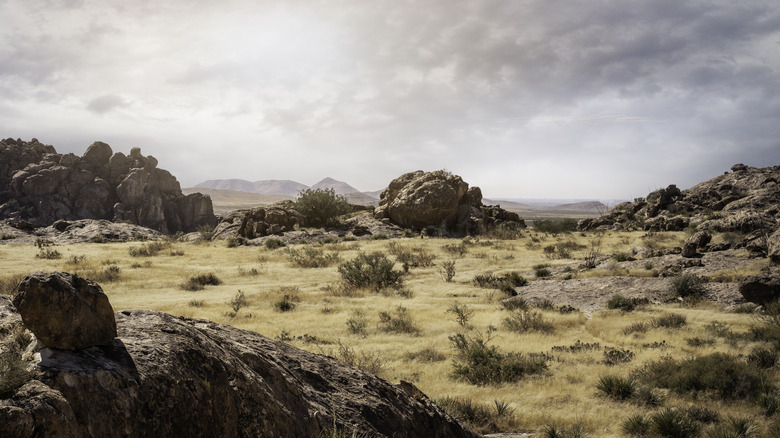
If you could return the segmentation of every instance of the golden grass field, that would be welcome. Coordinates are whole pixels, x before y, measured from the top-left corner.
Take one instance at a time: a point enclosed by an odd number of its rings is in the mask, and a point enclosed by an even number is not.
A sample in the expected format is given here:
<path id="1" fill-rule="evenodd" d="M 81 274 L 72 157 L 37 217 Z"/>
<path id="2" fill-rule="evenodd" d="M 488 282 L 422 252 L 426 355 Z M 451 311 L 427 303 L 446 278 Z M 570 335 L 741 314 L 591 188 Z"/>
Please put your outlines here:
<path id="1" fill-rule="evenodd" d="M 632 414 L 647 414 L 660 409 L 613 401 L 595 389 L 600 377 L 607 374 L 624 376 L 644 363 L 667 355 L 678 359 L 718 351 L 746 355 L 759 344 L 744 337 L 733 340 L 713 334 L 713 322 L 734 333 L 747 333 L 757 322 L 755 316 L 727 310 L 715 303 L 649 305 L 632 312 L 605 309 L 588 316 L 579 312 L 563 314 L 555 310 L 539 310 L 555 326 L 552 333 L 517 333 L 506 330 L 501 322 L 510 314 L 498 301 L 505 296 L 501 291 L 476 287 L 472 280 L 476 274 L 518 272 L 530 281 L 546 281 L 533 276 L 533 266 L 581 263 L 588 249 L 574 250 L 569 259 L 549 259 L 539 247 L 561 240 L 574 240 L 587 248 L 594 239 L 600 239 L 602 253 L 607 255 L 647 245 L 642 233 L 536 235 L 537 245 L 530 244 L 533 231 L 516 240 L 470 239 L 462 256 L 448 250 L 463 243 L 458 239 L 406 239 L 339 242 L 313 246 L 338 255 L 340 262 L 325 268 L 302 268 L 292 265 L 286 248 L 301 249 L 304 245 L 273 249 L 244 246 L 228 248 L 224 242 L 189 243 L 169 242 L 157 255 L 131 257 L 129 249 L 142 247 L 143 242 L 68 245 L 48 247 L 61 253 L 60 259 L 41 259 L 36 245 L 0 245 L 0 279 L 7 284 L 32 271 L 67 271 L 98 279 L 111 266 L 118 266 L 118 279 L 99 281 L 115 309 L 147 308 L 193 318 L 203 318 L 283 339 L 302 349 L 344 359 L 344 352 L 354 352 L 357 360 L 391 382 L 411 381 L 431 398 L 457 397 L 490 407 L 497 401 L 509 403 L 511 413 L 500 421 L 499 429 L 536 432 L 549 425 L 582 425 L 593 437 L 623 436 L 620 423 Z M 451 379 L 454 351 L 448 337 L 461 331 L 472 337 L 485 336 L 490 325 L 498 329 L 490 343 L 505 352 L 548 353 L 554 357 L 544 375 L 528 377 L 516 383 L 477 386 Z M 389 256 L 389 245 L 424 249 L 439 266 L 412 267 L 403 280 L 412 297 L 362 291 L 355 296 L 341 296 L 333 292 L 340 280 L 337 266 L 363 252 L 382 251 Z M 762 430 L 769 422 L 752 403 L 724 401 L 704 394 L 696 398 L 668 393 L 663 406 L 704 406 L 719 412 L 724 419 L 730 416 L 749 417 Z M 400 306 L 406 308 L 420 331 L 418 335 L 387 333 L 379 329 L 379 312 L 392 312 Z M 624 334 L 625 326 L 672 313 L 686 316 L 688 324 L 677 330 L 653 328 L 643 333 Z M 604 364 L 603 347 L 626 348 L 637 355 L 631 362 L 612 366 Z M 181 287 L 191 276 L 213 273 L 223 284 L 189 292 Z M 466 329 L 460 326 L 448 308 L 457 302 L 475 311 Z M 573 346 L 576 342 L 600 344 L 602 349 L 576 352 L 555 352 L 553 346 Z M 454 259 L 456 272 L 452 282 L 445 282 L 439 272 L 440 264 Z M 668 233 L 654 244 L 679 247 L 685 233 Z M 347 320 L 358 321 L 361 314 L 366 323 L 364 335 L 348 332 Z M 247 303 L 234 314 L 230 302 L 241 290 Z M 295 307 L 290 311 L 279 311 L 276 305 L 286 294 Z M 442 355 L 430 362 L 409 356 L 420 351 Z M 701 346 L 692 346 L 691 338 L 708 340 Z M 590 271 L 575 272 L 574 277 L 593 275 Z"/>

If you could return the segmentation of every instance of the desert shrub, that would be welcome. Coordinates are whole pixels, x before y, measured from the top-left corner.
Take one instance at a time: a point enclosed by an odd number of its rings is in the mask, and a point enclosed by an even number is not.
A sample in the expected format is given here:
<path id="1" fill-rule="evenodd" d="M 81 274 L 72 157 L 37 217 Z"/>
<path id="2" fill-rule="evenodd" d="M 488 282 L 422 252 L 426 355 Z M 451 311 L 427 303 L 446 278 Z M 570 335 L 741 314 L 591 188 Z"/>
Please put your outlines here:
<path id="1" fill-rule="evenodd" d="M 82 276 L 98 283 L 111 282 L 118 281 L 121 276 L 121 270 L 119 266 L 115 265 L 104 266 L 101 270 L 92 270 L 82 273 Z"/>
<path id="2" fill-rule="evenodd" d="M 535 276 L 538 278 L 543 278 L 551 276 L 551 272 L 548 268 L 544 267 L 540 267 L 542 268 L 536 268 L 535 271 Z"/>
<path id="3" fill-rule="evenodd" d="M 492 274 L 476 274 L 472 281 L 475 285 L 484 288 L 491 288 L 500 290 L 513 296 L 515 287 L 521 287 L 527 285 L 527 280 L 514 271 L 501 276 L 497 276 Z"/>
<path id="4" fill-rule="evenodd" d="M 280 289 L 279 294 L 281 295 L 278 300 L 274 302 L 274 307 L 276 311 L 282 312 L 286 312 L 293 311 L 297 305 L 300 300 L 299 295 L 298 297 L 299 290 L 296 286 L 290 287 L 285 286 Z"/>
<path id="5" fill-rule="evenodd" d="M 334 189 L 330 188 L 328 189 L 307 189 L 300 192 L 294 204 L 294 209 L 304 216 L 304 222 L 306 226 L 319 227 L 337 225 L 338 221 L 337 218 L 350 212 L 351 208 L 345 196 L 336 194 Z"/>
<path id="6" fill-rule="evenodd" d="M 86 256 L 82 255 L 73 255 L 66 260 L 66 264 L 70 265 L 77 266 L 85 262 L 86 260 Z"/>
<path id="7" fill-rule="evenodd" d="M 234 313 L 237 313 L 241 308 L 245 307 L 248 303 L 244 293 L 239 289 L 237 292 L 228 302 Z"/>
<path id="8" fill-rule="evenodd" d="M 620 348 L 614 348 L 606 347 L 603 353 L 604 357 L 603 363 L 611 366 L 620 364 L 627 363 L 634 359 L 635 353 L 629 350 Z"/>
<path id="9" fill-rule="evenodd" d="M 263 244 L 267 249 L 271 250 L 284 247 L 287 246 L 285 242 L 279 239 L 273 238 L 267 238 L 263 243 Z"/>
<path id="10" fill-rule="evenodd" d="M 513 418 L 514 409 L 510 407 L 509 403 L 499 400 L 494 400 L 493 405 L 485 405 L 476 403 L 469 399 L 451 397 L 447 396 L 434 402 L 445 412 L 460 422 L 464 423 L 476 431 L 483 433 L 491 433 L 512 428 L 514 423 Z"/>
<path id="11" fill-rule="evenodd" d="M 650 435 L 651 423 L 644 415 L 638 414 L 629 417 L 621 423 L 621 430 L 627 435 L 633 437 L 642 437 Z"/>
<path id="12" fill-rule="evenodd" d="M 463 257 L 468 251 L 468 247 L 466 243 L 462 241 L 458 244 L 447 244 L 442 247 L 447 252 L 453 255 L 458 255 L 456 256 Z"/>
<path id="13" fill-rule="evenodd" d="M 780 410 L 780 394 L 776 391 L 768 391 L 759 395 L 759 396 L 756 400 L 756 405 L 761 408 L 765 416 L 770 417 L 772 416 Z"/>
<path id="14" fill-rule="evenodd" d="M 421 362 L 438 362 L 442 361 L 446 359 L 446 355 L 432 348 L 429 347 L 415 352 L 410 352 L 406 353 L 405 358 L 409 361 L 415 360 Z"/>
<path id="15" fill-rule="evenodd" d="M 768 348 L 760 347 L 755 347 L 747 357 L 748 362 L 752 363 L 760 368 L 764 369 L 768 369 L 774 367 L 777 363 L 777 350 Z"/>
<path id="16" fill-rule="evenodd" d="M 543 373 L 548 368 L 544 358 L 537 356 L 527 356 L 516 352 L 504 353 L 499 351 L 497 347 L 488 345 L 491 331 L 489 331 L 487 342 L 481 335 L 475 338 L 460 333 L 448 337 L 457 353 L 456 359 L 454 359 L 452 377 L 457 380 L 464 380 L 471 384 L 478 385 L 497 384 L 515 382 L 528 375 Z"/>
<path id="17" fill-rule="evenodd" d="M 669 357 L 648 363 L 642 368 L 635 371 L 635 377 L 647 385 L 662 388 L 666 388 L 675 393 L 695 395 L 701 392 L 711 392 L 723 399 L 746 399 L 755 398 L 770 388 L 764 371 L 755 365 L 723 353 L 714 353 L 689 359 L 675 360 Z"/>
<path id="18" fill-rule="evenodd" d="M 188 306 L 193 307 L 200 308 L 204 306 L 205 305 L 205 301 L 203 300 L 193 299 L 188 302 Z"/>
<path id="19" fill-rule="evenodd" d="M 615 261 L 618 262 L 623 262 L 632 261 L 636 260 L 636 259 L 627 253 L 621 252 L 620 253 L 616 253 L 612 256 Z"/>
<path id="20" fill-rule="evenodd" d="M 352 315 L 346 322 L 347 330 L 350 334 L 354 334 L 364 336 L 366 335 L 366 331 L 367 323 L 365 316 L 360 310 L 357 310 L 352 313 Z"/>
<path id="21" fill-rule="evenodd" d="M 304 268 L 318 268 L 331 266 L 339 260 L 339 253 L 327 253 L 323 250 L 315 247 L 305 247 L 300 250 L 289 248 L 287 250 L 288 258 L 293 265 Z"/>
<path id="22" fill-rule="evenodd" d="M 399 305 L 392 313 L 383 311 L 379 313 L 379 329 L 384 332 L 415 335 L 416 336 L 420 334 L 420 329 L 414 322 L 407 308 Z"/>
<path id="23" fill-rule="evenodd" d="M 155 256 L 167 246 L 160 242 L 149 242 L 137 247 L 130 247 L 128 250 L 129 255 L 132 257 L 146 257 Z"/>
<path id="24" fill-rule="evenodd" d="M 504 309 L 512 311 L 513 310 L 528 310 L 530 306 L 528 302 L 522 297 L 517 296 L 511 298 L 505 299 L 500 301 L 500 303 Z"/>
<path id="25" fill-rule="evenodd" d="M 465 304 L 454 303 L 447 308 L 447 313 L 452 313 L 455 317 L 455 321 L 462 327 L 468 327 L 468 322 L 474 314 L 474 310 Z"/>
<path id="26" fill-rule="evenodd" d="M 336 354 L 337 359 L 349 366 L 355 367 L 371 374 L 378 374 L 385 366 L 384 362 L 378 354 L 371 352 L 362 351 L 358 353 L 354 349 L 339 342 L 338 345 L 338 351 Z"/>
<path id="27" fill-rule="evenodd" d="M 687 416 L 685 412 L 674 408 L 666 408 L 651 415 L 649 420 L 651 432 L 661 437 L 670 438 L 688 438 L 698 436 L 700 429 L 700 425 Z"/>
<path id="28" fill-rule="evenodd" d="M 567 427 L 558 425 L 546 425 L 542 428 L 540 436 L 543 438 L 583 438 L 589 436 L 584 425 L 581 423 L 576 423 Z"/>
<path id="29" fill-rule="evenodd" d="M 455 260 L 450 260 L 448 261 L 443 261 L 439 267 L 438 270 L 440 276 L 444 281 L 448 283 L 452 282 L 456 272 Z"/>
<path id="30" fill-rule="evenodd" d="M 758 429 L 754 421 L 751 419 L 743 417 L 730 417 L 719 424 L 712 429 L 707 431 L 707 438 L 749 438 L 758 437 Z"/>
<path id="31" fill-rule="evenodd" d="M 197 228 L 198 238 L 201 241 L 207 241 L 211 240 L 214 230 L 214 226 L 206 224 L 202 224 Z"/>
<path id="32" fill-rule="evenodd" d="M 703 424 L 708 424 L 717 423 L 721 421 L 720 414 L 716 411 L 705 406 L 695 405 L 687 407 L 684 411 L 685 415 L 694 421 Z"/>
<path id="33" fill-rule="evenodd" d="M 424 247 L 409 247 L 400 245 L 396 242 L 389 242 L 388 247 L 390 254 L 395 256 L 397 262 L 403 264 L 407 269 L 410 267 L 426 267 L 433 266 L 433 261 L 436 256 Z"/>
<path id="34" fill-rule="evenodd" d="M 218 285 L 222 284 L 222 280 L 217 277 L 214 273 L 208 273 L 206 274 L 200 274 L 196 276 L 191 277 L 184 283 L 180 287 L 185 290 L 194 291 L 203 290 L 206 285 Z"/>
<path id="35" fill-rule="evenodd" d="M 17 274 L 6 277 L 0 278 L 0 293 L 11 296 L 13 294 L 17 285 L 23 280 L 24 276 L 25 275 Z"/>
<path id="36" fill-rule="evenodd" d="M 611 297 L 607 304 L 607 309 L 619 309 L 626 312 L 630 312 L 634 310 L 639 306 L 649 304 L 649 300 L 646 298 L 629 298 L 619 294 L 616 294 Z"/>
<path id="37" fill-rule="evenodd" d="M 554 330 L 554 324 L 545 318 L 540 312 L 524 310 L 511 311 L 511 315 L 504 319 L 503 324 L 507 330 L 520 333 L 531 332 L 552 333 Z"/>
<path id="38" fill-rule="evenodd" d="M 25 331 L 22 325 L 17 325 L 9 327 L 3 327 L 0 340 L 0 399 L 4 399 L 11 395 L 20 387 L 33 378 L 33 375 L 27 369 L 27 363 L 24 359 L 23 354 L 23 350 L 32 339 L 29 333 Z"/>
<path id="39" fill-rule="evenodd" d="M 625 378 L 613 375 L 605 375 L 600 377 L 596 387 L 597 390 L 604 395 L 614 400 L 619 401 L 627 400 L 633 397 L 637 390 L 637 385 L 634 379 L 630 377 Z"/>
<path id="40" fill-rule="evenodd" d="M 564 233 L 576 231 L 577 227 L 577 222 L 575 219 L 562 219 L 554 220 L 548 219 L 534 220 L 533 225 L 534 229 L 539 232 L 554 234 Z"/>
<path id="41" fill-rule="evenodd" d="M 513 240 L 522 237 L 522 232 L 523 226 L 516 222 L 504 222 L 492 227 L 490 227 L 485 234 L 487 238 L 502 240 Z"/>
<path id="42" fill-rule="evenodd" d="M 678 329 L 687 324 L 687 320 L 684 315 L 674 314 L 670 314 L 652 319 L 651 325 L 656 328 Z"/>
<path id="43" fill-rule="evenodd" d="M 697 337 L 693 337 L 691 338 L 684 338 L 687 344 L 692 347 L 700 347 L 713 345 L 716 341 L 713 339 Z"/>
<path id="44" fill-rule="evenodd" d="M 51 260 L 55 259 L 59 259 L 63 256 L 58 250 L 49 248 L 41 247 L 35 257 L 37 258 Z"/>
<path id="45" fill-rule="evenodd" d="M 377 292 L 385 288 L 391 288 L 398 289 L 402 287 L 402 272 L 393 269 L 394 263 L 390 260 L 381 252 L 374 252 L 369 254 L 361 253 L 355 259 L 345 262 L 337 268 L 343 282 L 350 287 L 355 288 L 365 288 L 372 289 Z"/>
<path id="46" fill-rule="evenodd" d="M 641 322 L 636 322 L 632 323 L 625 327 L 624 327 L 622 331 L 624 335 L 627 335 L 635 333 L 644 333 L 648 331 L 651 325 L 643 321 L 639 321 Z"/>
<path id="47" fill-rule="evenodd" d="M 706 290 L 705 283 L 706 285 L 707 280 L 706 278 L 695 274 L 683 273 L 683 274 L 670 278 L 668 293 L 671 298 L 682 298 L 686 300 L 696 301 L 704 297 Z"/>

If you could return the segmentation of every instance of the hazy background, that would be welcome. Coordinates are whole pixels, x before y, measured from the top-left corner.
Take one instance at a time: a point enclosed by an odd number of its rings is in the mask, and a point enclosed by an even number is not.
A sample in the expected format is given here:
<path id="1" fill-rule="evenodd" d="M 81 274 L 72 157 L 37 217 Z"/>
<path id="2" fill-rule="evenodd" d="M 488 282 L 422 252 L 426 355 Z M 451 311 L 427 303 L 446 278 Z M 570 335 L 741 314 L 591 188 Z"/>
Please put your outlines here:
<path id="1" fill-rule="evenodd" d="M 3 0 L 0 4 L 0 137 L 37 138 L 63 152 L 81 153 L 98 139 L 127 154 L 133 145 L 154 156 L 187 187 L 211 178 L 290 179 L 310 185 L 329 175 L 362 190 L 378 190 L 405 171 L 447 168 L 491 197 L 632 198 L 673 182 L 684 188 L 722 173 L 737 162 L 759 167 L 780 164 L 780 5 L 777 1 L 569 0 L 426 0 L 153 1 Z"/>

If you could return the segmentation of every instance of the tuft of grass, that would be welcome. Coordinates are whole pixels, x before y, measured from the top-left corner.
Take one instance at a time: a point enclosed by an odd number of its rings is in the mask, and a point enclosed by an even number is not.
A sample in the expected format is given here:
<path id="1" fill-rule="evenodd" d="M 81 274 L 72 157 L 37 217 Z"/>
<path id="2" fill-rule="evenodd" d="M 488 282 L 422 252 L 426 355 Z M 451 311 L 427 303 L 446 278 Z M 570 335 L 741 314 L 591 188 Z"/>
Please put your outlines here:
<path id="1" fill-rule="evenodd" d="M 288 248 L 287 251 L 289 261 L 295 266 L 306 268 L 317 268 L 328 267 L 338 262 L 340 257 L 338 253 L 327 253 L 323 250 L 315 247 L 306 247 L 300 250 Z"/>
<path id="2" fill-rule="evenodd" d="M 0 340 L 0 399 L 8 398 L 16 392 L 16 390 L 33 378 L 33 374 L 27 370 L 27 361 L 24 360 L 23 354 L 23 350 L 32 339 L 29 333 L 20 324 L 9 328 L 3 327 L 4 331 L 3 336 Z"/>
<path id="3" fill-rule="evenodd" d="M 607 309 L 617 309 L 621 310 L 625 312 L 630 312 L 636 309 L 637 307 L 649 304 L 649 300 L 646 298 L 629 298 L 619 294 L 616 294 L 611 297 L 607 304 Z"/>
<path id="4" fill-rule="evenodd" d="M 664 409 L 651 415 L 649 420 L 651 432 L 658 436 L 672 438 L 689 438 L 698 436 L 700 429 L 700 425 L 687 416 L 684 411 L 673 408 L 664 408 Z"/>
<path id="5" fill-rule="evenodd" d="M 158 255 L 160 251 L 166 248 L 170 244 L 159 242 L 149 242 L 137 247 L 130 247 L 128 250 L 128 254 L 132 257 L 149 257 Z"/>
<path id="6" fill-rule="evenodd" d="M 197 291 L 202 290 L 208 285 L 218 285 L 222 284 L 222 280 L 217 277 L 214 273 L 208 273 L 191 277 L 184 283 L 180 285 L 181 288 L 188 291 Z"/>
<path id="7" fill-rule="evenodd" d="M 596 387 L 596 389 L 606 396 L 617 401 L 624 401 L 633 397 L 637 391 L 637 385 L 634 379 L 630 377 L 625 378 L 613 375 L 605 375 L 600 377 Z"/>
<path id="8" fill-rule="evenodd" d="M 550 321 L 544 318 L 543 314 L 535 311 L 521 310 L 516 310 L 511 312 L 510 316 L 504 319 L 503 324 L 507 330 L 519 333 L 533 332 L 548 333 L 554 332 L 555 328 L 554 324 Z"/>
<path id="9" fill-rule="evenodd" d="M 669 297 L 673 299 L 680 298 L 687 301 L 698 301 L 705 297 L 707 278 L 694 274 L 684 273 L 670 279 L 668 291 Z"/>
<path id="10" fill-rule="evenodd" d="M 490 333 L 486 342 L 481 335 L 475 338 L 460 333 L 448 337 L 457 353 L 456 358 L 453 362 L 453 379 L 466 381 L 474 385 L 484 385 L 516 382 L 529 375 L 540 374 L 547 370 L 547 365 L 545 359 L 537 356 L 528 356 L 514 352 L 506 353 L 502 352 L 495 346 L 489 346 Z"/>
<path id="11" fill-rule="evenodd" d="M 409 313 L 407 308 L 399 305 L 392 313 L 383 311 L 379 313 L 379 327 L 380 331 L 391 333 L 406 334 L 410 334 L 415 336 L 419 335 L 421 331 L 414 321 Z"/>
<path id="12" fill-rule="evenodd" d="M 415 352 L 409 352 L 404 355 L 405 359 L 409 361 L 414 361 L 430 363 L 433 362 L 438 362 L 442 361 L 446 359 L 446 355 L 432 348 L 428 347 Z"/>

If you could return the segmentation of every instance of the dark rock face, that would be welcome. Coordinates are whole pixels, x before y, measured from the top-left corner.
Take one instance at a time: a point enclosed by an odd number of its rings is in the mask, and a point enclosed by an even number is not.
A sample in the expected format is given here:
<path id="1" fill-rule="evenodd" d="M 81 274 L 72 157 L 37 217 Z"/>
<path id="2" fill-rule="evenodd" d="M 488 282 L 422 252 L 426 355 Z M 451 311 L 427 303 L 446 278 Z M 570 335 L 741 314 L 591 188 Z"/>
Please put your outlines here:
<path id="1" fill-rule="evenodd" d="M 157 161 L 153 156 L 144 157 L 138 148 L 133 148 L 129 157 L 119 152 L 113 153 L 109 145 L 101 142 L 92 143 L 81 157 L 71 154 L 59 155 L 52 146 L 44 145 L 35 140 L 24 142 L 20 140 L 7 139 L 0 141 L 0 218 L 25 219 L 38 226 L 47 226 L 58 220 L 101 219 L 124 221 L 154 229 L 163 233 L 191 232 L 203 225 L 215 226 L 216 222 L 210 198 L 201 194 L 183 195 L 178 181 L 169 172 L 157 168 Z"/>
<path id="2" fill-rule="evenodd" d="M 776 271 L 754 276 L 744 277 L 739 284 L 739 291 L 745 299 L 745 300 L 762 305 L 780 298 L 780 272 Z"/>
<path id="3" fill-rule="evenodd" d="M 96 283 L 73 274 L 59 272 L 41 273 L 27 275 L 16 288 L 13 303 L 18 310 L 25 325 L 45 346 L 61 349 L 77 350 L 96 345 L 106 344 L 116 337 L 117 331 L 113 310 L 106 295 Z"/>
<path id="4" fill-rule="evenodd" d="M 79 437 L 126 436 L 315 437 L 330 429 L 334 423 L 342 430 L 387 437 L 478 437 L 444 413 L 420 392 L 412 395 L 400 387 L 327 357 L 302 351 L 258 334 L 203 320 L 194 320 L 146 310 L 128 310 L 117 313 L 118 338 L 106 344 L 75 351 L 47 348 L 41 349 L 37 377 L 20 387 L 12 397 L 0 403 L 0 421 L 5 436 L 50 436 Z M 0 324 L 19 323 L 12 306 L 0 296 Z"/>
<path id="5" fill-rule="evenodd" d="M 512 222 L 521 227 L 526 225 L 517 215 L 494 206 L 483 206 L 482 201 L 482 193 L 478 187 L 471 187 L 458 176 L 444 171 L 425 172 L 415 171 L 403 175 L 393 180 L 381 195 L 379 204 L 374 214 L 377 219 L 388 219 L 394 224 L 404 228 L 419 229 L 434 227 L 441 231 L 447 231 L 462 234 L 477 234 L 492 226 L 505 222 Z"/>
<path id="6" fill-rule="evenodd" d="M 780 264 L 780 228 L 767 239 L 768 256 L 772 262 L 776 264 Z"/>

